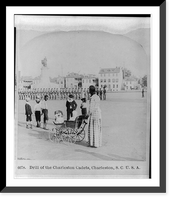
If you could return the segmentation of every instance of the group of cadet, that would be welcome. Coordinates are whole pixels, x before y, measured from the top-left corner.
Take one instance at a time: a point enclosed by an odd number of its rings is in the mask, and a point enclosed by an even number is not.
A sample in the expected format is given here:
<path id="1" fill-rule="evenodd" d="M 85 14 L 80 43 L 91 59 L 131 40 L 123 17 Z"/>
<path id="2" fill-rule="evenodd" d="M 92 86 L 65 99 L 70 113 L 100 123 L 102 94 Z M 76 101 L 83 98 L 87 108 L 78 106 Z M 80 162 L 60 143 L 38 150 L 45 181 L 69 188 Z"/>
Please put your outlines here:
<path id="1" fill-rule="evenodd" d="M 71 93 L 77 101 L 78 98 L 79 100 L 82 98 L 86 98 L 86 100 L 89 100 L 89 89 L 77 88 L 79 89 L 71 88 L 63 88 L 59 89 L 55 88 L 36 88 L 34 89 L 20 89 L 18 90 L 19 100 L 25 100 L 27 96 L 28 97 L 32 100 L 36 100 L 37 95 L 38 95 L 43 99 L 45 95 L 48 95 L 50 101 L 51 100 L 66 100 Z M 99 89 L 98 88 L 97 93 L 100 97 L 101 100 L 105 100 L 106 99 L 104 93 Z"/>

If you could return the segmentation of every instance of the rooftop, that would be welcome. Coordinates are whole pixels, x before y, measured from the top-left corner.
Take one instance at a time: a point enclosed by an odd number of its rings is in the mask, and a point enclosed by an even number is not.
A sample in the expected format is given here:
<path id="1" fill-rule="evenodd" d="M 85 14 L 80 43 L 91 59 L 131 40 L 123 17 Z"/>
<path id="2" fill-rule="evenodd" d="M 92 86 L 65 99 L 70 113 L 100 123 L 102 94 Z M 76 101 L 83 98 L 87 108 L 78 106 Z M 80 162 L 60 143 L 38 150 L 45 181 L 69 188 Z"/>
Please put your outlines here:
<path id="1" fill-rule="evenodd" d="M 100 69 L 99 74 L 113 73 L 119 73 L 121 68 L 119 67 L 115 67 L 117 68 L 104 68 Z"/>
<path id="2" fill-rule="evenodd" d="M 123 80 L 128 81 L 137 81 L 138 80 L 135 76 L 131 76 L 129 77 L 125 77 L 125 79 Z"/>
<path id="3" fill-rule="evenodd" d="M 83 75 L 76 73 L 70 73 L 65 77 L 70 78 L 82 78 L 83 76 Z"/>

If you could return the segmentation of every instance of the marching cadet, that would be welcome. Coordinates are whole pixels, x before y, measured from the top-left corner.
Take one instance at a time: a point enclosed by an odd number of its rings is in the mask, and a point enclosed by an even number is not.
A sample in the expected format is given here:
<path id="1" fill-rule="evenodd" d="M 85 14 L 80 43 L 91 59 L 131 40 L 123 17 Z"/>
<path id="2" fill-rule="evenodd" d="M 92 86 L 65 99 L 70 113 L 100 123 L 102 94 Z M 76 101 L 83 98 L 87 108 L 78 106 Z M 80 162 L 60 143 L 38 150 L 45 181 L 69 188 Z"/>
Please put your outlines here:
<path id="1" fill-rule="evenodd" d="M 60 88 L 59 95 L 60 101 L 62 98 L 62 88 Z"/>
<path id="2" fill-rule="evenodd" d="M 89 88 L 87 88 L 87 98 L 89 101 L 90 97 L 89 92 Z"/>
<path id="3" fill-rule="evenodd" d="M 103 91 L 101 86 L 99 93 L 100 93 L 100 100 L 102 100 Z"/>
<path id="4" fill-rule="evenodd" d="M 69 98 L 68 97 L 68 89 L 66 88 L 64 88 L 65 92 L 64 90 L 65 94 L 65 99 Z"/>
<path id="5" fill-rule="evenodd" d="M 104 87 L 103 90 L 103 100 L 106 100 L 106 87 Z"/>
<path id="6" fill-rule="evenodd" d="M 57 87 L 55 94 L 56 94 L 56 99 L 59 99 L 59 91 Z"/>
<path id="7" fill-rule="evenodd" d="M 72 87 L 70 95 L 71 93 L 74 97 L 74 87 L 73 89 Z"/>

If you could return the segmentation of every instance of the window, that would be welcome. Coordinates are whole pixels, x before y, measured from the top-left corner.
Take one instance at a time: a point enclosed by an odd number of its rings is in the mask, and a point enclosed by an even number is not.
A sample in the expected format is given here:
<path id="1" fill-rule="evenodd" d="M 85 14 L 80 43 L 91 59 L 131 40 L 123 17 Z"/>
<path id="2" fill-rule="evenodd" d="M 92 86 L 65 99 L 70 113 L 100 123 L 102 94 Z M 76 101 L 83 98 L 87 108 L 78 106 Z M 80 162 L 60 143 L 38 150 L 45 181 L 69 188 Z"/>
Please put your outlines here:
<path id="1" fill-rule="evenodd" d="M 104 79 L 104 82 L 106 82 L 106 79 Z"/>
<path id="2" fill-rule="evenodd" d="M 113 84 L 113 88 L 115 88 L 115 84 Z"/>
<path id="3" fill-rule="evenodd" d="M 120 80 L 116 79 L 116 83 L 117 82 Z"/>
<path id="4" fill-rule="evenodd" d="M 111 82 L 111 79 L 108 79 L 108 82 Z"/>
<path id="5" fill-rule="evenodd" d="M 116 86 L 118 89 L 118 84 Z"/>
<path id="6" fill-rule="evenodd" d="M 112 79 L 112 82 L 115 82 L 115 79 Z"/>
<path id="7" fill-rule="evenodd" d="M 101 79 L 100 82 L 103 82 L 103 79 Z"/>

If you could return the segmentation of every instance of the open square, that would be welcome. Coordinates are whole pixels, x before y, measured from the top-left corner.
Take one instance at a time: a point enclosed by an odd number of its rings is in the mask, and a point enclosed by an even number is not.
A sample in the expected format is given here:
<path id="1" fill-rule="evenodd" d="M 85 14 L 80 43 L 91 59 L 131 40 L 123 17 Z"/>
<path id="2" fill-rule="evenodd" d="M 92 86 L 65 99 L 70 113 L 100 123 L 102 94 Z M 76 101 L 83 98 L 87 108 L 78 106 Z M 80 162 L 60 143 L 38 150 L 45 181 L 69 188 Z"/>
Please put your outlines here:
<path id="1" fill-rule="evenodd" d="M 98 148 L 93 148 L 87 147 L 87 125 L 85 129 L 86 135 L 84 140 L 75 144 L 61 143 L 53 143 L 49 141 L 49 133 L 53 127 L 54 111 L 58 109 L 62 110 L 66 119 L 66 113 L 65 100 L 48 100 L 49 113 L 48 130 L 44 130 L 43 128 L 37 128 L 35 118 L 34 114 L 32 117 L 33 129 L 26 129 L 24 109 L 25 100 L 18 100 L 18 122 L 17 126 L 18 130 L 16 134 L 16 158 L 20 160 L 95 160 L 137 161 L 146 161 L 146 152 L 147 144 L 146 140 L 147 136 L 147 91 L 143 99 L 140 91 L 135 92 L 126 92 L 108 93 L 106 101 L 101 101 L 100 105 L 102 113 L 102 130 L 103 136 L 102 147 Z M 76 100 L 78 106 L 77 111 L 80 116 L 80 100 Z M 35 101 L 29 101 L 32 107 L 35 105 Z"/>

